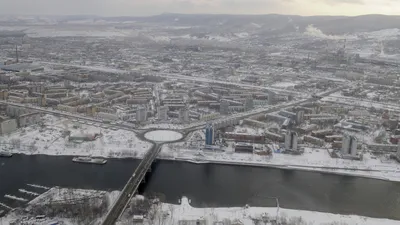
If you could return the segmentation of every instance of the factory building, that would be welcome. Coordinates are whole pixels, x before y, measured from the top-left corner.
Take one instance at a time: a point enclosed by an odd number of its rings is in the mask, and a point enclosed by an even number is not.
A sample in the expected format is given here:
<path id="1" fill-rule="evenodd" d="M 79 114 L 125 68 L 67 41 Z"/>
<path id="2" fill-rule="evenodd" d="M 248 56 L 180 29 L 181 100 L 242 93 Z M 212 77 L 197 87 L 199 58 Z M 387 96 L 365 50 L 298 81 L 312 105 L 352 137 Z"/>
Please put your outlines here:
<path id="1" fill-rule="evenodd" d="M 214 127 L 211 125 L 207 125 L 205 131 L 206 129 L 205 136 L 205 145 L 213 145 L 214 143 Z"/>
<path id="2" fill-rule="evenodd" d="M 285 136 L 285 148 L 286 150 L 297 151 L 298 136 L 296 132 L 290 131 L 289 130 Z"/>
<path id="3" fill-rule="evenodd" d="M 147 110 L 143 107 L 141 107 L 137 109 L 136 114 L 136 121 L 140 123 L 146 121 L 147 119 Z"/>
<path id="4" fill-rule="evenodd" d="M 159 108 L 158 106 L 158 119 L 162 121 L 167 121 L 168 119 L 168 107 L 164 106 L 160 106 Z"/>
<path id="5" fill-rule="evenodd" d="M 357 141 L 356 137 L 352 136 L 349 136 L 347 135 L 343 137 L 342 144 L 342 155 L 347 155 L 356 156 L 357 152 Z"/>

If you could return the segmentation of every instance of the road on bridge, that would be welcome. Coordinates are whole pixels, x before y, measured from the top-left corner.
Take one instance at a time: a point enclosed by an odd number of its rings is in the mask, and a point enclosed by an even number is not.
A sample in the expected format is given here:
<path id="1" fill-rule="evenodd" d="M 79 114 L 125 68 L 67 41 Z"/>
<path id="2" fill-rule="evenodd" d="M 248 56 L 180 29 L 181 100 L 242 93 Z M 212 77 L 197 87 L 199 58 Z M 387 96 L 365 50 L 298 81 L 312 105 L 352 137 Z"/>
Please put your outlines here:
<path id="1" fill-rule="evenodd" d="M 153 143 L 153 147 L 148 151 L 142 160 L 139 165 L 135 170 L 133 174 L 129 179 L 127 183 L 114 204 L 110 210 L 107 214 L 105 219 L 103 221 L 102 225 L 114 225 L 120 216 L 124 211 L 128 205 L 130 201 L 136 192 L 145 175 L 150 168 L 151 165 L 156 158 L 161 149 L 161 145 L 157 143 Z"/>

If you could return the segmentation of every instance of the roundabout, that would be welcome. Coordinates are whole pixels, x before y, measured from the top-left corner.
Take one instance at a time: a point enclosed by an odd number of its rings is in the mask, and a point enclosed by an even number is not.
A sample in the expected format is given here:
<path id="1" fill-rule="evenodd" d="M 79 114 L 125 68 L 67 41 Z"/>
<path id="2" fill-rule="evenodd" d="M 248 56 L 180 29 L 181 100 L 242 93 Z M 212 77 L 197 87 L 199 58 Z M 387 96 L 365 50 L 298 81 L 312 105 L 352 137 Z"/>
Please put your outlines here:
<path id="1" fill-rule="evenodd" d="M 151 141 L 160 142 L 171 142 L 180 140 L 184 136 L 180 133 L 175 131 L 169 130 L 153 130 L 155 131 L 150 131 L 144 134 L 144 138 Z"/>

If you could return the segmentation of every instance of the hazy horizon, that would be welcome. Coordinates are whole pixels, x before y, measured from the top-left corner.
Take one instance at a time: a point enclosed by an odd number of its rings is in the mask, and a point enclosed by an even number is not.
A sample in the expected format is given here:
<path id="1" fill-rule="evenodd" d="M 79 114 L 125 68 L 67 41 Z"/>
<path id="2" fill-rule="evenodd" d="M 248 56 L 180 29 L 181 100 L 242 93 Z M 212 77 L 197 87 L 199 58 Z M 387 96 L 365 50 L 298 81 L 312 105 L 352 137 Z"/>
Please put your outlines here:
<path id="1" fill-rule="evenodd" d="M 234 14 L 249 15 L 275 14 L 309 16 L 354 16 L 371 14 L 400 15 L 400 1 L 392 0 L 145 0 L 147 1 L 137 0 L 134 1 L 126 0 L 37 0 L 33 1 L 27 0 L 2 0 L 0 4 L 0 15 L 85 15 L 108 16 L 150 16 L 165 13 L 192 14 Z"/>

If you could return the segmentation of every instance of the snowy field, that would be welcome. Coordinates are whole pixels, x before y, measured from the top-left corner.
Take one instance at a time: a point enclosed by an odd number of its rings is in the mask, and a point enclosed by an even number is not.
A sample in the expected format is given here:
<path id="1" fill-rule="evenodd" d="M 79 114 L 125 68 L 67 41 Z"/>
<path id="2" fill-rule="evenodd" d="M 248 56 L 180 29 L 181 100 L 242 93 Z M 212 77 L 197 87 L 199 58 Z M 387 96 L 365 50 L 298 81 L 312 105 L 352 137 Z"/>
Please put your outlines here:
<path id="1" fill-rule="evenodd" d="M 162 204 L 157 211 L 159 212 L 153 224 L 149 222 L 143 224 L 163 225 L 182 224 L 178 221 L 192 221 L 201 220 L 206 221 L 206 224 L 232 224 L 255 225 L 254 220 L 260 220 L 261 224 L 271 224 L 262 222 L 264 220 L 277 218 L 282 224 L 301 225 L 334 225 L 393 225 L 400 224 L 400 221 L 389 220 L 385 219 L 377 219 L 351 215 L 351 216 L 326 213 L 279 208 L 271 207 L 272 208 L 250 207 L 218 208 L 195 208 L 189 205 L 190 200 L 184 197 L 181 201 L 181 205 Z M 118 225 L 125 225 L 129 223 L 119 222 Z M 282 222 L 287 221 L 287 223 Z"/>
<path id="2" fill-rule="evenodd" d="M 149 216 L 140 224 L 147 225 L 175 225 L 187 221 L 194 221 L 201 220 L 206 222 L 206 224 L 230 224 L 237 222 L 236 224 L 250 225 L 254 225 L 254 220 L 266 221 L 268 220 L 279 220 L 282 224 L 301 225 L 381 225 L 400 225 L 400 221 L 364 217 L 353 215 L 343 215 L 317 212 L 270 207 L 269 208 L 255 207 L 209 208 L 195 208 L 190 205 L 190 200 L 183 196 L 179 205 L 161 203 L 152 205 L 148 213 L 153 216 Z M 28 212 L 32 212 L 43 205 L 73 203 L 76 208 L 78 206 L 77 215 L 85 209 L 79 209 L 79 205 L 83 202 L 89 202 L 100 210 L 99 206 L 103 204 L 104 208 L 102 213 L 97 217 L 94 217 L 90 224 L 99 225 L 104 217 L 105 213 L 112 205 L 116 200 L 120 192 L 116 191 L 110 192 L 90 190 L 61 188 L 55 187 L 29 202 L 26 208 Z M 40 219 L 36 219 L 34 214 L 27 214 L 26 212 L 14 211 L 0 219 L 0 225 L 7 225 L 14 221 L 20 224 L 41 224 L 46 225 L 52 222 L 61 222 L 65 225 L 72 225 L 81 224 L 79 219 L 63 216 L 69 211 L 64 209 L 58 216 L 49 216 Z M 125 225 L 132 224 L 132 217 L 123 217 L 116 225 Z M 138 196 L 134 199 L 143 199 L 143 196 Z M 69 209 L 67 205 L 63 207 Z"/>
<path id="3" fill-rule="evenodd" d="M 400 164 L 393 161 L 385 161 L 375 157 L 368 153 L 364 154 L 363 161 L 355 161 L 330 157 L 327 149 L 317 149 L 305 148 L 304 154 L 300 155 L 295 155 L 275 153 L 271 156 L 263 156 L 254 154 L 236 153 L 229 149 L 225 152 L 201 151 L 194 149 L 185 149 L 182 143 L 163 145 L 160 157 L 167 159 L 193 162 L 194 159 L 197 163 L 212 163 L 221 164 L 244 165 L 266 167 L 274 167 L 284 169 L 291 169 L 339 174 L 354 176 L 366 177 L 400 182 Z"/>
<path id="4" fill-rule="evenodd" d="M 55 155 L 76 155 L 83 156 L 106 157 L 120 158 L 127 157 L 140 157 L 146 153 L 151 146 L 151 144 L 147 142 L 139 140 L 133 132 L 122 130 L 113 130 L 105 127 L 98 124 L 90 123 L 74 122 L 68 119 L 60 118 L 49 115 L 44 115 L 43 120 L 45 126 L 33 125 L 19 130 L 9 135 L 0 137 L 0 141 L 5 149 L 13 153 L 20 153 L 30 155 L 36 154 Z M 93 141 L 74 142 L 69 140 L 68 136 L 62 135 L 67 131 L 71 132 L 71 136 L 81 137 L 98 135 Z"/>
<path id="5" fill-rule="evenodd" d="M 184 136 L 180 133 L 175 131 L 167 130 L 154 130 L 156 131 L 151 131 L 146 133 L 145 136 L 146 139 L 159 142 L 165 142 L 176 141 L 182 138 Z"/>

